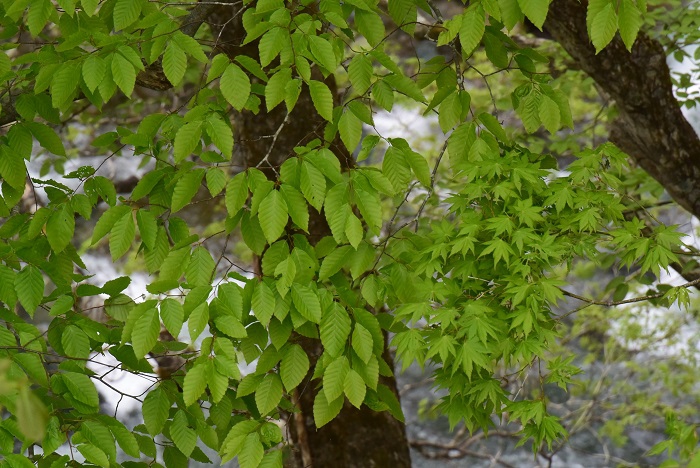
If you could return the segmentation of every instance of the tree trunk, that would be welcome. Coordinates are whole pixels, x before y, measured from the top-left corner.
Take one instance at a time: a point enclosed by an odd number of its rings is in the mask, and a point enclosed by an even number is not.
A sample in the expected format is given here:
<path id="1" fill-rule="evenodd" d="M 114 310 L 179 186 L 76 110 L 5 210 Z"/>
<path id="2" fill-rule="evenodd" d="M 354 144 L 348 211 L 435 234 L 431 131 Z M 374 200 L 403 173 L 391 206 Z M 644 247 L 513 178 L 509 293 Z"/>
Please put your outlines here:
<path id="1" fill-rule="evenodd" d="M 346 401 L 339 415 L 332 421 L 321 428 L 316 428 L 313 416 L 313 407 L 318 381 L 310 380 L 315 364 L 323 351 L 320 340 L 307 338 L 298 335 L 294 338 L 307 352 L 311 364 L 309 373 L 293 396 L 299 412 L 291 415 L 288 423 L 293 444 L 293 460 L 288 461 L 288 466 L 313 467 L 401 468 L 410 466 L 410 457 L 404 424 L 387 412 L 376 412 L 364 406 L 357 410 Z M 271 112 L 264 112 L 261 103 L 261 112 L 254 114 L 247 110 L 234 116 L 235 145 L 234 162 L 245 168 L 257 167 L 275 180 L 280 167 L 285 160 L 295 155 L 293 148 L 317 138 L 323 140 L 324 121 L 316 111 L 306 86 L 304 85 L 295 107 L 288 116 L 283 106 L 279 106 Z M 258 57 L 257 41 L 241 46 L 244 36 L 237 5 L 213 7 L 206 19 L 217 38 L 217 47 L 232 59 L 240 53 L 254 58 Z M 324 215 L 310 206 L 309 241 L 314 244 L 323 237 L 331 234 Z M 354 160 L 340 144 L 334 144 L 332 149 L 338 157 L 343 168 L 348 169 L 354 166 Z M 386 385 L 398 396 L 395 377 L 380 377 L 380 383 Z M 337 100 L 337 88 L 332 76 L 324 80 Z M 392 368 L 393 361 L 387 349 L 383 358 Z M 323 80 L 315 68 L 314 79 Z"/>
<path id="2" fill-rule="evenodd" d="M 670 72 L 666 62 L 666 54 L 661 44 L 645 34 L 639 34 L 631 52 L 627 51 L 619 35 L 597 55 L 588 35 L 586 25 L 587 2 L 575 0 L 555 0 L 551 5 L 544 27 L 578 63 L 579 67 L 595 80 L 601 90 L 617 103 L 619 115 L 611 127 L 611 140 L 654 178 L 661 183 L 677 203 L 696 216 L 700 216 L 700 139 L 683 115 L 679 105 L 673 94 Z"/>

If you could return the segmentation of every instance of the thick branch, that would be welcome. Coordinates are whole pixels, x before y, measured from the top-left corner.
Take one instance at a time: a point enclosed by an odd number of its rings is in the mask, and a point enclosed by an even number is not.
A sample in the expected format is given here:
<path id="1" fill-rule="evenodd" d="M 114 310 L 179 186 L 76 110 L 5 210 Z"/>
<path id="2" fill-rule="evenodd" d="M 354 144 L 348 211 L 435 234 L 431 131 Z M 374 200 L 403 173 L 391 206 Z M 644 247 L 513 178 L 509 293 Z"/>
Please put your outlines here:
<path id="1" fill-rule="evenodd" d="M 579 64 L 582 70 L 592 77 L 603 91 L 618 104 L 619 114 L 611 129 L 611 139 L 653 177 L 663 185 L 676 202 L 696 216 L 700 216 L 700 140 L 681 112 L 679 105 L 673 94 L 672 84 L 664 50 L 660 43 L 643 34 L 638 37 L 630 54 L 626 49 L 619 35 L 597 56 L 588 36 L 586 25 L 587 1 L 569 0 L 554 0 L 544 27 Z"/>

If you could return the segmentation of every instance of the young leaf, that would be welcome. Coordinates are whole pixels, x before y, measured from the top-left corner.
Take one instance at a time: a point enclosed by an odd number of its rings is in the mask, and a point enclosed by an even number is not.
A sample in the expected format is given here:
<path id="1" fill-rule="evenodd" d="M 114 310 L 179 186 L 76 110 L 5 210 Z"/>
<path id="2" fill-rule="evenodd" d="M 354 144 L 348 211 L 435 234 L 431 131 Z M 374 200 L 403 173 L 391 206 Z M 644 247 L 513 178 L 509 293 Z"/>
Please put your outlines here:
<path id="1" fill-rule="evenodd" d="M 199 398 L 206 388 L 208 366 L 203 363 L 199 362 L 189 370 L 185 376 L 183 388 L 183 393 L 184 403 L 188 406 L 192 404 Z"/>
<path id="2" fill-rule="evenodd" d="M 333 121 L 333 98 L 331 92 L 325 84 L 319 81 L 314 80 L 310 80 L 308 85 L 309 85 L 310 92 L 313 103 L 319 115 L 328 121 Z"/>
<path id="3" fill-rule="evenodd" d="M 117 31 L 124 29 L 132 24 L 139 18 L 142 7 L 142 2 L 139 0 L 117 0 L 114 6 L 113 16 L 114 26 L 114 30 Z"/>
<path id="4" fill-rule="evenodd" d="M 325 369 L 323 375 L 323 392 L 328 400 L 331 401 L 335 400 L 343 394 L 345 377 L 349 369 L 349 364 L 347 358 L 344 356 L 340 356 L 331 362 Z"/>
<path id="5" fill-rule="evenodd" d="M 170 435 L 177 448 L 187 457 L 191 455 L 196 445 L 197 439 L 197 434 L 193 429 L 189 427 L 187 415 L 184 410 L 179 410 L 176 414 L 170 427 Z"/>
<path id="6" fill-rule="evenodd" d="M 110 251 L 113 261 L 116 260 L 122 256 L 131 248 L 134 243 L 135 237 L 135 225 L 132 212 L 129 209 L 122 217 L 115 222 L 111 230 L 109 242 Z"/>
<path id="7" fill-rule="evenodd" d="M 308 232 L 309 213 L 308 209 L 308 205 L 301 192 L 300 192 L 290 184 L 282 184 L 280 187 L 280 191 L 286 203 L 289 215 L 289 216 L 295 224 L 303 230 Z"/>
<path id="8" fill-rule="evenodd" d="M 315 292 L 308 287 L 297 283 L 292 283 L 292 298 L 294 305 L 301 315 L 308 320 L 314 323 L 320 323 L 322 315 L 319 299 Z"/>
<path id="9" fill-rule="evenodd" d="M 279 376 L 275 374 L 267 374 L 259 384 L 255 393 L 255 399 L 256 405 L 261 415 L 266 415 L 277 407 L 282 397 L 283 390 L 282 383 Z"/>
<path id="10" fill-rule="evenodd" d="M 357 93 L 360 95 L 364 95 L 371 85 L 371 80 L 373 73 L 372 61 L 364 54 L 357 54 L 352 59 L 348 67 L 348 76 L 352 85 Z"/>
<path id="11" fill-rule="evenodd" d="M 267 240 L 271 244 L 281 236 L 288 221 L 287 208 L 286 202 L 280 192 L 276 190 L 272 190 L 265 198 L 260 205 L 258 216 L 260 221 L 260 225 Z"/>
<path id="12" fill-rule="evenodd" d="M 329 402 L 324 392 L 320 391 L 315 397 L 313 409 L 315 426 L 320 428 L 335 418 L 340 412 L 343 406 L 343 398 L 339 397 L 334 400 Z"/>
<path id="13" fill-rule="evenodd" d="M 225 203 L 229 216 L 232 217 L 236 215 L 244 205 L 248 197 L 248 189 L 247 176 L 245 172 L 241 172 L 229 180 L 226 187 Z"/>
<path id="14" fill-rule="evenodd" d="M 124 57 L 120 53 L 115 53 L 112 57 L 111 66 L 112 78 L 114 82 L 124 94 L 125 96 L 130 97 L 134 88 L 136 77 L 136 72 L 132 64 Z"/>
<path id="15" fill-rule="evenodd" d="M 298 345 L 295 344 L 288 347 L 282 359 L 280 367 L 280 375 L 287 392 L 290 392 L 300 384 L 308 372 L 310 365 L 308 357 L 303 349 Z"/>
<path id="16" fill-rule="evenodd" d="M 225 98 L 235 109 L 239 111 L 243 110 L 251 91 L 251 85 L 249 77 L 241 68 L 234 64 L 229 64 L 220 79 L 220 85 L 221 93 Z"/>
<path id="17" fill-rule="evenodd" d="M 175 185 L 173 192 L 171 208 L 171 212 L 174 213 L 187 206 L 198 191 L 205 173 L 205 169 L 197 169 L 188 172 L 179 179 Z"/>
<path id="18" fill-rule="evenodd" d="M 362 377 L 354 369 L 350 369 L 345 377 L 344 384 L 344 392 L 351 404 L 359 409 L 364 400 L 366 392 L 366 386 Z"/>
<path id="19" fill-rule="evenodd" d="M 67 202 L 57 210 L 52 213 L 46 224 L 46 235 L 53 251 L 59 253 L 63 251 L 70 242 L 73 236 L 75 227 L 75 220 L 73 211 Z"/>
<path id="20" fill-rule="evenodd" d="M 150 435 L 155 435 L 161 432 L 168 417 L 171 404 L 168 396 L 159 385 L 147 394 L 143 402 L 142 411 L 144 422 Z"/>
<path id="21" fill-rule="evenodd" d="M 480 4 L 476 4 L 469 8 L 462 16 L 462 21 L 460 31 L 459 33 L 461 45 L 465 53 L 465 57 L 470 55 L 478 45 L 485 31 L 485 13 L 482 6 Z"/>
<path id="22" fill-rule="evenodd" d="M 175 138 L 174 147 L 174 159 L 177 164 L 192 154 L 199 144 L 201 136 L 202 124 L 201 120 L 184 124 L 178 131 Z"/>
<path id="23" fill-rule="evenodd" d="M 174 86 L 179 85 L 183 78 L 187 67 L 187 59 L 185 53 L 175 41 L 171 41 L 167 46 L 164 53 L 162 62 L 163 64 L 163 71 L 170 82 Z"/>
<path id="24" fill-rule="evenodd" d="M 151 308 L 144 313 L 135 323 L 131 338 L 134 352 L 137 358 L 142 358 L 154 347 L 157 341 L 160 330 L 160 322 L 158 318 L 158 314 L 155 308 Z"/>
<path id="25" fill-rule="evenodd" d="M 320 325 L 320 337 L 325 350 L 330 356 L 335 357 L 339 356 L 345 348 L 351 329 L 351 321 L 345 309 L 337 303 L 334 303 L 330 310 L 323 318 Z"/>

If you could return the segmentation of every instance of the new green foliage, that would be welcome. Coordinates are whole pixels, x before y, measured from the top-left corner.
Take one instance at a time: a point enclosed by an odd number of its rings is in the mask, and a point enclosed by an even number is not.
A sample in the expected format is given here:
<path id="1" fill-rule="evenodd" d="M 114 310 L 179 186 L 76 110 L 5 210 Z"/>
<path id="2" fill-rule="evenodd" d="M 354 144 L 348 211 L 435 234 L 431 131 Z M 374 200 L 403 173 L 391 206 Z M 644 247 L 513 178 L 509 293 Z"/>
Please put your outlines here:
<path id="1" fill-rule="evenodd" d="M 190 459 L 215 463 L 200 449 L 202 443 L 244 467 L 282 467 L 286 442 L 272 419 L 297 411 L 299 391 L 314 392 L 313 423 L 320 429 L 339 415 L 345 404 L 403 417 L 397 396 L 381 377 L 392 378 L 385 342 L 388 335 L 402 367 L 429 362 L 435 386 L 447 393 L 437 404 L 452 426 L 463 422 L 469 430 L 488 429 L 494 416 L 518 424 L 535 451 L 567 436 L 563 424 L 547 412 L 546 399 L 521 399 L 499 383 L 509 371 L 545 367 L 558 325 L 552 310 L 564 294 L 561 271 L 585 257 L 600 261 L 606 251 L 627 268 L 657 275 L 678 260 L 680 237 L 674 229 L 659 226 L 649 229 L 629 214 L 628 186 L 637 183 L 621 152 L 609 144 L 590 149 L 565 146 L 576 157 L 563 172 L 525 136 L 544 129 L 552 140 L 581 120 L 569 107 L 569 92 L 547 74 L 548 58 L 507 36 L 525 17 L 541 30 L 550 12 L 548 1 L 475 1 L 447 19 L 422 2 L 390 0 L 386 7 L 369 1 L 320 2 L 318 9 L 276 0 L 230 6 L 240 17 L 239 44 L 220 43 L 214 27 L 197 27 L 201 4 L 160 4 L 138 0 L 60 2 L 11 0 L 1 2 L 5 40 L 25 26 L 37 42 L 32 53 L 8 46 L 0 61 L 6 131 L 0 139 L 0 217 L 0 345 L 1 402 L 8 413 L 0 428 L 22 443 L 22 455 L 0 443 L 5 466 L 30 466 L 27 448 L 37 441 L 44 449 L 32 458 L 42 466 L 64 466 L 70 457 L 56 454 L 66 439 L 81 455 L 71 465 L 119 466 L 117 446 L 131 458 L 180 466 Z M 142 401 L 143 422 L 132 431 L 109 415 L 99 414 L 100 400 L 94 383 L 106 376 L 85 363 L 108 352 L 123 370 L 155 380 L 147 394 L 129 397 Z M 589 1 L 587 24 L 597 54 L 618 34 L 630 51 L 644 20 L 645 1 Z M 384 135 L 376 125 L 380 113 L 417 108 L 426 120 L 436 113 L 438 149 L 424 149 L 407 135 Z M 438 44 L 452 50 L 449 56 L 408 61 L 389 54 L 393 34 L 413 33 L 424 18 L 434 22 Z M 130 279 L 123 275 L 97 287 L 81 256 L 106 244 L 117 269 L 149 272 L 144 294 L 129 293 Z M 105 156 L 103 165 L 66 172 L 66 160 L 80 152 L 67 143 L 78 117 L 96 133 L 90 150 Z M 553 356 L 548 378 L 566 387 L 576 369 Z M 508 90 L 471 86 L 468 81 L 506 72 Z M 141 164 L 137 182 L 112 181 L 115 168 Z M 282 122 L 274 132 L 258 134 L 251 116 Z M 687 289 L 675 287 L 658 296 L 669 302 L 688 303 Z M 87 298 L 106 296 L 104 316 L 88 314 Z M 285 126 L 308 126 L 305 140 L 289 142 Z M 47 160 L 38 177 L 27 179 L 27 161 Z M 48 312 L 48 330 L 43 334 L 30 320 Z M 254 164 L 241 155 L 253 147 L 264 147 Z M 319 353 L 307 355 L 306 341 L 320 340 Z M 252 373 L 242 377 L 238 362 L 258 365 Z M 27 208 L 22 192 L 42 192 Z M 389 18 L 401 28 L 389 35 L 384 21 Z M 148 355 L 158 362 L 160 374 L 152 373 Z"/>

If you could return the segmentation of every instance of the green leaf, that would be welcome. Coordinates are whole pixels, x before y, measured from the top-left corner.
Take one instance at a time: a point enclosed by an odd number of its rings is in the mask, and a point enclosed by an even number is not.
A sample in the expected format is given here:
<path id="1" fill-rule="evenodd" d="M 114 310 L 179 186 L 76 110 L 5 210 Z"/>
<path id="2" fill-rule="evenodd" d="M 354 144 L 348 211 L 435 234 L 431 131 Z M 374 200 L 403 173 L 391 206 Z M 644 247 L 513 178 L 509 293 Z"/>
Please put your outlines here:
<path id="1" fill-rule="evenodd" d="M 29 11 L 27 15 L 27 26 L 32 35 L 36 37 L 42 32 L 54 8 L 50 1 L 46 0 L 30 0 Z M 22 4 L 24 2 L 16 2 Z"/>
<path id="2" fill-rule="evenodd" d="M 406 160 L 421 184 L 427 188 L 431 187 L 431 176 L 429 167 L 424 157 L 413 151 L 407 149 L 403 151 Z"/>
<path id="3" fill-rule="evenodd" d="M 14 307 L 17 300 L 17 296 L 15 290 L 15 285 L 16 275 L 15 271 L 3 265 L 0 265 L 0 301 L 4 302 L 6 306 Z M 43 284 L 41 287 L 43 296 Z"/>
<path id="4" fill-rule="evenodd" d="M 410 179 L 410 169 L 403 152 L 393 147 L 387 148 L 382 165 L 382 172 L 389 180 L 396 191 L 404 191 Z"/>
<path id="5" fill-rule="evenodd" d="M 280 450 L 273 450 L 273 451 L 266 453 L 259 465 L 258 468 L 283 468 L 283 452 Z"/>
<path id="6" fill-rule="evenodd" d="M 205 248 L 199 245 L 193 252 L 185 273 L 186 279 L 190 285 L 199 286 L 205 286 L 210 285 L 214 273 L 215 263 L 209 251 Z"/>
<path id="7" fill-rule="evenodd" d="M 19 302 L 28 314 L 33 317 L 36 310 L 43 298 L 44 288 L 44 281 L 40 270 L 36 267 L 32 265 L 26 265 L 17 275 L 15 281 L 15 289 Z"/>
<path id="8" fill-rule="evenodd" d="M 518 4 L 522 12 L 539 30 L 541 30 L 545 21 L 551 0 L 518 0 Z"/>
<path id="9" fill-rule="evenodd" d="M 15 413 L 17 420 L 17 425 L 23 436 L 29 441 L 34 441 L 38 442 L 42 440 L 46 432 L 46 426 L 49 418 L 47 409 L 40 399 L 26 386 L 21 386 L 16 398 L 16 406 Z M 22 466 L 30 467 L 35 466 L 27 460 L 27 464 Z M 10 463 L 10 466 L 21 466 L 18 464 Z M 10 457 L 4 457 L 7 462 Z"/>
<path id="10" fill-rule="evenodd" d="M 160 305 L 160 315 L 164 325 L 173 337 L 178 337 L 184 320 L 184 311 L 182 306 L 178 301 L 168 298 L 162 301 Z"/>
<path id="11" fill-rule="evenodd" d="M 281 236 L 288 221 L 287 208 L 286 202 L 280 192 L 272 189 L 261 203 L 258 214 L 260 225 L 267 240 L 270 245 Z"/>
<path id="12" fill-rule="evenodd" d="M 99 399 L 95 387 L 88 376 L 74 372 L 63 372 L 61 375 L 70 395 L 76 400 L 96 410 L 99 406 Z"/>
<path id="13" fill-rule="evenodd" d="M 326 190 L 326 184 L 324 175 L 312 164 L 305 160 L 301 168 L 300 187 L 302 192 L 311 206 L 320 212 L 325 198 Z"/>
<path id="14" fill-rule="evenodd" d="M 109 244 L 112 260 L 114 261 L 122 256 L 131 248 L 134 243 L 135 237 L 135 225 L 132 212 L 129 209 L 122 217 L 115 222 L 110 234 Z"/>
<path id="15" fill-rule="evenodd" d="M 354 214 L 350 212 L 346 218 L 345 223 L 345 227 L 344 232 L 349 242 L 353 248 L 357 249 L 360 243 L 364 237 L 364 230 L 360 221 Z"/>
<path id="16" fill-rule="evenodd" d="M 252 298 L 252 306 L 254 314 L 262 324 L 266 326 L 269 322 L 275 310 L 275 297 L 273 291 L 264 282 L 256 283 Z"/>
<path id="17" fill-rule="evenodd" d="M 641 26 L 644 22 L 642 12 L 638 9 L 635 1 L 631 0 L 622 0 L 619 5 L 619 17 L 618 19 L 620 35 L 628 51 L 630 52 L 635 41 Z"/>
<path id="18" fill-rule="evenodd" d="M 170 435 L 177 448 L 187 457 L 191 455 L 196 445 L 197 437 L 195 430 L 189 427 L 187 415 L 184 410 L 180 410 L 176 413 L 170 428 Z"/>
<path id="19" fill-rule="evenodd" d="M 348 67 L 348 76 L 352 85 L 357 93 L 361 95 L 364 95 L 371 85 L 371 81 L 373 73 L 372 61 L 364 54 L 357 54 L 352 59 Z"/>
<path id="20" fill-rule="evenodd" d="M 373 11 L 370 11 L 355 9 L 355 23 L 358 30 L 367 40 L 372 47 L 376 47 L 385 37 L 385 30 L 383 21 L 378 14 Z"/>
<path id="21" fill-rule="evenodd" d="M 299 345 L 294 344 L 288 347 L 282 359 L 280 367 L 280 374 L 282 382 L 289 393 L 300 384 L 309 371 L 310 363 L 307 354 Z"/>
<path id="22" fill-rule="evenodd" d="M 323 392 L 328 400 L 329 401 L 334 401 L 343 394 L 345 377 L 350 368 L 347 358 L 344 356 L 340 356 L 332 361 L 325 369 L 323 375 Z"/>
<path id="23" fill-rule="evenodd" d="M 188 331 L 192 340 L 196 340 L 204 330 L 208 323 L 209 319 L 209 308 L 207 302 L 201 303 L 192 310 L 188 318 Z M 186 302 L 185 306 L 187 306 Z"/>
<path id="24" fill-rule="evenodd" d="M 207 373 L 208 367 L 205 363 L 199 362 L 189 370 L 185 376 L 183 388 L 183 396 L 185 405 L 189 406 L 195 402 L 201 395 L 205 391 L 207 379 Z"/>
<path id="25" fill-rule="evenodd" d="M 109 468 L 110 464 L 107 455 L 99 448 L 93 445 L 89 444 L 77 445 L 77 450 L 85 457 L 86 461 L 104 468 Z"/>
<path id="26" fill-rule="evenodd" d="M 340 270 L 343 266 L 347 265 L 349 259 L 352 254 L 352 248 L 346 245 L 337 248 L 324 258 L 319 271 L 319 280 L 324 280 L 329 278 Z"/>
<path id="27" fill-rule="evenodd" d="M 504 24 L 510 32 L 515 26 L 518 23 L 523 20 L 523 14 L 520 9 L 518 2 L 518 0 L 498 0 L 498 4 L 501 12 L 501 17 Z"/>
<path id="28" fill-rule="evenodd" d="M 63 331 L 61 338 L 61 343 L 67 356 L 72 357 L 87 359 L 90 353 L 90 344 L 88 336 L 79 328 L 73 325 L 68 325 Z"/>
<path id="29" fill-rule="evenodd" d="M 135 458 L 139 458 L 140 452 L 138 444 L 133 434 L 120 422 L 116 420 L 111 420 L 108 424 L 109 428 L 119 445 L 126 454 Z"/>
<path id="30" fill-rule="evenodd" d="M 142 411 L 144 422 L 149 433 L 154 436 L 162 432 L 165 423 L 168 418 L 171 405 L 169 398 L 162 388 L 159 386 L 147 394 L 142 405 Z"/>
<path id="31" fill-rule="evenodd" d="M 103 59 L 95 53 L 89 55 L 85 61 L 83 62 L 82 71 L 83 80 L 90 91 L 94 93 L 97 88 L 104 78 L 106 71 L 106 65 Z"/>
<path id="32" fill-rule="evenodd" d="M 465 53 L 465 57 L 471 55 L 474 50 L 478 46 L 485 31 L 485 13 L 481 4 L 477 4 L 469 8 L 462 16 L 462 21 L 459 33 L 460 41 L 462 47 Z"/>
<path id="33" fill-rule="evenodd" d="M 158 340 L 160 329 L 160 323 L 157 311 L 154 307 L 146 311 L 136 322 L 133 329 L 131 339 L 134 352 L 137 358 L 142 358 L 154 347 Z"/>
<path id="34" fill-rule="evenodd" d="M 596 54 L 600 52 L 604 47 L 610 43 L 614 37 L 618 26 L 618 20 L 612 3 L 608 3 L 593 19 L 591 25 L 591 40 L 596 50 Z"/>
<path id="35" fill-rule="evenodd" d="M 248 434 L 242 444 L 242 448 L 238 456 L 238 461 L 241 468 L 258 468 L 264 456 L 264 448 L 260 440 L 260 435 L 256 432 Z"/>
<path id="36" fill-rule="evenodd" d="M 132 211 L 128 205 L 119 205 L 114 207 L 113 207 L 104 212 L 98 221 L 93 231 L 93 235 L 90 243 L 93 245 L 108 233 L 111 231 L 116 222 L 124 217 Z"/>
<path id="37" fill-rule="evenodd" d="M 362 123 L 353 112 L 346 111 L 342 115 L 338 124 L 338 128 L 340 133 L 341 139 L 348 150 L 351 154 L 355 150 L 362 136 Z"/>
<path id="38" fill-rule="evenodd" d="M 223 74 L 220 80 L 220 86 L 221 92 L 224 97 L 235 109 L 239 111 L 243 110 L 251 92 L 251 83 L 249 77 L 241 68 L 234 64 L 229 64 Z"/>
<path id="39" fill-rule="evenodd" d="M 344 392 L 351 404 L 359 409 L 364 400 L 366 392 L 366 386 L 362 377 L 354 369 L 349 369 L 345 377 L 344 384 Z"/>
<path id="40" fill-rule="evenodd" d="M 305 231 L 308 231 L 309 216 L 308 205 L 301 192 L 300 192 L 290 184 L 282 184 L 280 187 L 280 191 L 284 197 L 289 215 L 289 216 L 296 225 Z"/>
<path id="41" fill-rule="evenodd" d="M 210 193 L 213 197 L 217 196 L 225 187 L 227 182 L 227 177 L 223 170 L 219 169 L 218 167 L 214 167 L 207 170 L 206 175 L 206 179 L 207 187 Z"/>
<path id="42" fill-rule="evenodd" d="M 327 86 L 322 82 L 314 80 L 310 80 L 308 84 L 311 96 L 314 106 L 321 117 L 328 121 L 333 121 L 333 98 L 331 92 Z"/>
<path id="43" fill-rule="evenodd" d="M 184 124 L 177 132 L 174 143 L 174 159 L 177 164 L 192 154 L 199 144 L 201 139 L 202 125 L 201 120 Z"/>
<path id="44" fill-rule="evenodd" d="M 539 116 L 542 123 L 549 132 L 553 134 L 557 132 L 561 125 L 561 119 L 559 107 L 555 101 L 554 101 L 546 95 L 542 95 L 539 104 Z"/>
<path id="45" fill-rule="evenodd" d="M 163 71 L 170 82 L 173 86 L 179 85 L 183 78 L 187 67 L 187 59 L 185 53 L 176 42 L 172 41 L 167 46 L 164 53 L 162 62 L 163 66 Z"/>
<path id="46" fill-rule="evenodd" d="M 210 60 L 203 51 L 202 46 L 196 39 L 178 30 L 172 37 L 172 38 L 180 47 L 183 50 L 190 56 L 202 63 L 206 63 Z"/>
<path id="47" fill-rule="evenodd" d="M 266 244 L 265 238 L 257 217 L 252 217 L 246 212 L 243 216 L 241 222 L 241 231 L 245 243 L 252 251 L 258 255 L 262 254 Z"/>
<path id="48" fill-rule="evenodd" d="M 388 112 L 393 108 L 394 98 L 393 90 L 389 84 L 383 80 L 374 83 L 371 94 L 372 98 L 377 104 Z"/>
<path id="49" fill-rule="evenodd" d="M 371 333 L 364 327 L 360 324 L 356 322 L 352 335 L 352 345 L 353 349 L 361 360 L 365 363 L 368 363 L 373 353 L 374 344 Z"/>
<path id="50" fill-rule="evenodd" d="M 85 438 L 94 445 L 100 447 L 112 460 L 116 459 L 116 447 L 113 435 L 106 426 L 96 421 L 84 421 L 81 425 L 80 432 Z"/>
<path id="51" fill-rule="evenodd" d="M 320 323 L 322 315 L 319 299 L 315 292 L 308 287 L 297 283 L 292 283 L 292 298 L 294 305 L 301 315 L 308 320 L 314 323 Z"/>
<path id="52" fill-rule="evenodd" d="M 114 31 L 119 31 L 131 25 L 139 18 L 142 7 L 142 2 L 139 0 L 116 0 L 113 11 Z"/>
<path id="53" fill-rule="evenodd" d="M 274 27 L 262 36 L 259 42 L 259 48 L 260 64 L 263 68 L 270 64 L 275 57 L 279 54 L 285 42 L 285 34 L 288 38 L 288 32 L 279 27 Z"/>
<path id="54" fill-rule="evenodd" d="M 136 219 L 141 239 L 148 249 L 153 250 L 155 247 L 157 237 L 158 227 L 157 222 L 153 214 L 150 210 L 141 209 L 136 212 Z"/>
<path id="55" fill-rule="evenodd" d="M 324 392 L 319 392 L 316 396 L 313 407 L 314 419 L 316 427 L 319 428 L 323 426 L 335 418 L 340 412 L 343 406 L 343 398 L 339 397 L 329 403 Z"/>
<path id="56" fill-rule="evenodd" d="M 118 53 L 113 54 L 111 64 L 112 78 L 114 82 L 125 95 L 125 96 L 130 97 L 134 88 L 136 77 L 136 72 L 132 64 L 124 57 Z"/>
<path id="57" fill-rule="evenodd" d="M 218 147 L 225 159 L 229 160 L 232 156 L 234 139 L 232 129 L 220 116 L 213 114 L 207 117 L 205 128 L 207 133 L 214 144 Z M 219 193 L 224 186 L 226 178 L 222 171 L 220 179 L 219 177 L 220 189 L 215 193 Z M 209 183 L 209 174 L 210 170 L 207 174 L 208 185 L 211 191 L 211 186 Z M 213 192 L 211 196 L 216 196 Z"/>
<path id="58" fill-rule="evenodd" d="M 68 62 L 61 66 L 51 81 L 51 87 L 52 105 L 56 108 L 61 108 L 71 101 L 78 86 L 80 80 L 81 68 L 74 62 Z"/>
<path id="59" fill-rule="evenodd" d="M 266 415 L 275 409 L 281 400 L 283 391 L 282 382 L 277 374 L 266 374 L 265 376 L 258 386 L 255 392 L 255 399 L 256 405 L 261 415 Z"/>
<path id="60" fill-rule="evenodd" d="M 332 45 L 326 39 L 316 36 L 308 36 L 310 48 L 310 50 L 314 58 L 314 61 L 324 68 L 327 72 L 332 73 L 336 70 L 338 64 Z"/>
<path id="61" fill-rule="evenodd" d="M 66 156 L 66 152 L 62 141 L 53 129 L 44 124 L 33 122 L 27 122 L 25 125 L 43 148 L 59 156 Z M 80 78 L 78 77 L 76 81 Z"/>
<path id="62" fill-rule="evenodd" d="M 371 231 L 378 235 L 383 223 L 381 201 L 378 193 L 374 192 L 367 192 L 360 189 L 356 189 L 355 192 L 356 197 L 355 200 L 358 208 L 361 214 Z"/>
<path id="63" fill-rule="evenodd" d="M 23 191 L 27 175 L 27 171 L 24 158 L 18 153 L 7 147 L 0 147 L 0 176 L 13 188 Z"/>
<path id="64" fill-rule="evenodd" d="M 248 189 L 247 176 L 245 172 L 241 172 L 230 179 L 226 186 L 225 203 L 229 216 L 232 217 L 236 215 L 244 205 L 248 197 Z"/>
<path id="65" fill-rule="evenodd" d="M 331 357 L 338 357 L 344 351 L 351 328 L 351 321 L 346 310 L 339 303 L 334 303 L 327 314 L 323 318 L 320 325 L 320 337 L 325 350 Z"/>
<path id="66" fill-rule="evenodd" d="M 54 211 L 48 219 L 46 226 L 46 235 L 53 251 L 59 253 L 63 251 L 70 242 L 73 236 L 75 227 L 75 220 L 73 211 L 69 204 L 63 204 L 58 210 Z"/>
<path id="67" fill-rule="evenodd" d="M 195 169 L 184 174 L 177 182 L 174 187 L 173 192 L 171 208 L 171 212 L 174 213 L 180 210 L 189 204 L 198 191 L 205 173 L 205 169 Z"/>

